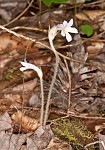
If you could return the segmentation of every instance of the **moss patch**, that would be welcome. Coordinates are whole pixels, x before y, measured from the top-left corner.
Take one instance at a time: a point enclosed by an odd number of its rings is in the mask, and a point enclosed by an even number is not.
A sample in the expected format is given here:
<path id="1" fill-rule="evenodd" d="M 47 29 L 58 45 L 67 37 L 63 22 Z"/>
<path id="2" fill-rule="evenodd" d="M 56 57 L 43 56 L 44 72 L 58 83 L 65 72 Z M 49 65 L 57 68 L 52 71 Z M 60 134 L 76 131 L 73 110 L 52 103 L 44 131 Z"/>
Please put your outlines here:
<path id="1" fill-rule="evenodd" d="M 70 144 L 71 144 L 77 148 L 78 147 L 79 149 L 84 147 L 85 145 L 94 141 L 94 135 L 89 131 L 87 129 L 83 122 L 77 119 L 73 120 L 66 119 L 62 119 L 58 121 L 54 124 L 53 129 L 53 130 L 55 134 L 56 135 L 60 138 L 62 138 L 68 141 L 69 143 Z"/>

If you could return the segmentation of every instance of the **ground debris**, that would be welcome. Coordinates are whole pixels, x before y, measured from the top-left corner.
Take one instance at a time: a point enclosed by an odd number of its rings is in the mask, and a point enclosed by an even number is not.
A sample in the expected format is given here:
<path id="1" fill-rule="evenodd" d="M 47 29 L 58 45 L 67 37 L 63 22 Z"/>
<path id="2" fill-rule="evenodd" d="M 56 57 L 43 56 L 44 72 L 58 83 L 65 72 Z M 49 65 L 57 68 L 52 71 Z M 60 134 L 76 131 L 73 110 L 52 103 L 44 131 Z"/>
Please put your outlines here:
<path id="1" fill-rule="evenodd" d="M 25 150 L 44 150 L 54 149 L 63 150 L 72 150 L 74 147 L 77 150 L 77 146 L 85 147 L 92 142 L 94 143 L 93 136 L 91 136 L 90 131 L 94 134 L 101 133 L 96 137 L 99 142 L 99 147 L 103 150 L 101 145 L 100 147 L 100 141 L 104 140 L 105 100 L 105 9 L 105 0 L 77 1 L 65 4 L 54 4 L 50 7 L 45 6 L 42 0 L 42 5 L 40 5 L 39 1 L 15 0 L 0 0 L 0 14 L 1 18 L 0 33 L 0 116 L 0 147 L 4 150 L 14 149 Z M 56 80 L 51 95 L 49 116 L 47 124 L 52 123 L 58 133 L 59 131 L 61 141 L 56 142 L 52 140 L 55 143 L 50 143 L 51 140 L 54 136 L 50 127 L 50 125 L 42 126 L 39 123 L 41 103 L 41 93 L 40 91 L 41 87 L 40 80 L 36 73 L 32 70 L 28 70 L 23 72 L 19 71 L 21 66 L 20 61 L 27 61 L 27 62 L 37 66 L 43 71 L 44 100 L 45 98 L 44 109 L 46 108 L 46 102 L 49 90 L 54 73 L 55 57 L 49 45 L 48 36 L 48 29 L 54 25 L 60 24 L 65 20 L 70 21 L 72 17 L 78 32 L 76 35 L 71 34 L 73 41 L 67 43 L 66 39 L 58 33 L 54 41 L 54 46 L 59 56 L 59 66 L 57 72 Z M 80 31 L 80 25 L 88 25 L 92 26 L 94 32 L 88 37 Z M 59 120 L 58 116 L 66 118 L 69 116 L 69 120 Z M 84 121 L 85 127 L 81 125 L 80 120 Z M 72 121 L 72 119 L 76 119 L 78 117 L 78 121 Z M 58 122 L 54 122 L 53 120 L 58 118 Z M 47 147 L 49 143 L 53 145 Z M 101 131 L 97 130 L 101 127 Z"/>
<path id="2" fill-rule="evenodd" d="M 38 122 L 34 119 L 27 117 L 29 116 L 22 115 L 22 114 L 19 110 L 18 112 L 12 115 L 12 117 L 11 118 L 7 112 L 4 114 L 0 116 L 0 148 L 4 150 L 19 150 L 23 147 L 28 150 L 32 150 L 33 149 L 38 150 L 42 150 L 47 147 L 47 146 L 53 137 L 53 133 L 49 125 L 43 126 L 38 126 Z M 24 129 L 25 132 L 23 134 L 22 132 L 18 134 L 16 130 L 14 130 L 16 122 L 21 125 Z M 22 131 L 21 129 L 20 127 L 20 131 Z M 27 133 L 25 133 L 26 131 L 27 129 Z M 12 118 L 13 120 L 10 119 Z M 14 122 L 12 121 L 15 120 Z"/>

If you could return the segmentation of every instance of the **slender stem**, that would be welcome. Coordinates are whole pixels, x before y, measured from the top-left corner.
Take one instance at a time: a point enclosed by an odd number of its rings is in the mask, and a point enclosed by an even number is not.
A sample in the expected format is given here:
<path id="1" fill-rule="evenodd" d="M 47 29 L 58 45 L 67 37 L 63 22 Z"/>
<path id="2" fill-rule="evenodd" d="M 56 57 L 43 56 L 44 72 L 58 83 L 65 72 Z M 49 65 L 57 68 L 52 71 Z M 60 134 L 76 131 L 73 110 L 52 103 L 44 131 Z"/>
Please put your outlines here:
<path id="1" fill-rule="evenodd" d="M 76 16 L 77 10 L 77 4 L 76 0 L 74 0 L 74 15 L 75 25 L 77 26 Z"/>
<path id="2" fill-rule="evenodd" d="M 41 20 L 41 0 L 39 0 L 39 12 L 40 22 Z"/>
<path id="3" fill-rule="evenodd" d="M 70 107 L 71 97 L 71 74 L 69 70 L 68 63 L 67 65 L 67 60 L 64 58 L 65 65 L 67 69 L 67 71 L 69 82 L 69 91 L 68 104 L 67 114 L 69 114 Z"/>
<path id="4" fill-rule="evenodd" d="M 44 111 L 44 97 L 43 84 L 43 78 L 40 78 L 41 90 L 41 110 L 40 121 L 40 125 L 43 125 L 43 121 Z"/>
<path id="5" fill-rule="evenodd" d="M 56 78 L 57 72 L 58 72 L 59 62 L 59 56 L 54 47 L 53 42 L 52 40 L 49 40 L 50 44 L 51 47 L 53 52 L 54 52 L 56 59 L 54 73 L 53 78 L 51 83 L 48 95 L 46 107 L 45 113 L 44 124 L 45 126 L 47 121 L 49 108 L 50 102 L 50 100 L 53 88 Z"/>

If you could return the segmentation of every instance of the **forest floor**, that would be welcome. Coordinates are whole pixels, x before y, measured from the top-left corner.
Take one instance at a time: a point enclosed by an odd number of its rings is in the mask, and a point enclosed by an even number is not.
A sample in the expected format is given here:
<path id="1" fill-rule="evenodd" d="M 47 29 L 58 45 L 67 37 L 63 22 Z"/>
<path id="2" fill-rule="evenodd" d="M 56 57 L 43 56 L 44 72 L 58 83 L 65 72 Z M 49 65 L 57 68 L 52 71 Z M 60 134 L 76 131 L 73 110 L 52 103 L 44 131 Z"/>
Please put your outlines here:
<path id="1" fill-rule="evenodd" d="M 98 150 L 96 149 L 105 150 L 105 0 L 91 0 L 86 2 L 81 0 L 76 3 L 71 2 L 64 4 L 53 4 L 48 7 L 42 3 L 40 6 L 38 1 L 16 0 L 1 0 L 0 3 L 0 76 L 0 150 L 79 150 Z M 73 23 L 72 27 L 75 27 L 78 31 L 78 33 L 71 33 L 72 39 L 69 43 L 59 31 L 53 42 L 55 50 L 55 53 L 52 49 L 48 34 L 53 26 L 57 27 L 58 24 L 62 24 L 65 21 L 69 22 L 73 18 Z M 19 70 L 22 66 L 22 62 L 29 63 L 34 65 L 42 72 L 43 76 L 42 78 L 31 68 L 24 71 Z M 48 113 L 46 110 L 46 105 L 49 104 Z M 55 80 L 51 91 L 52 80 Z M 41 109 L 43 108 L 42 103 L 44 106 L 44 111 Z M 45 118 L 47 112 L 47 121 Z M 58 60 L 58 68 L 56 66 Z M 40 82 L 43 81 L 43 86 Z M 41 114 L 42 116 L 42 122 L 41 119 Z"/>

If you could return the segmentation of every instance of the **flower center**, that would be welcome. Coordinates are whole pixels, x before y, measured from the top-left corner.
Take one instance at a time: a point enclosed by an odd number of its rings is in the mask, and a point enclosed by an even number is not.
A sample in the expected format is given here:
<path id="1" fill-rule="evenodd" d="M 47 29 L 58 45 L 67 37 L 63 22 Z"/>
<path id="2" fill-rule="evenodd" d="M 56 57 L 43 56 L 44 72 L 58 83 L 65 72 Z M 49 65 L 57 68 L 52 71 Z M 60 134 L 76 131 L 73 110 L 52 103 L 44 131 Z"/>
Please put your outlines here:
<path id="1" fill-rule="evenodd" d="M 66 34 L 67 31 L 65 27 L 63 30 Z"/>

